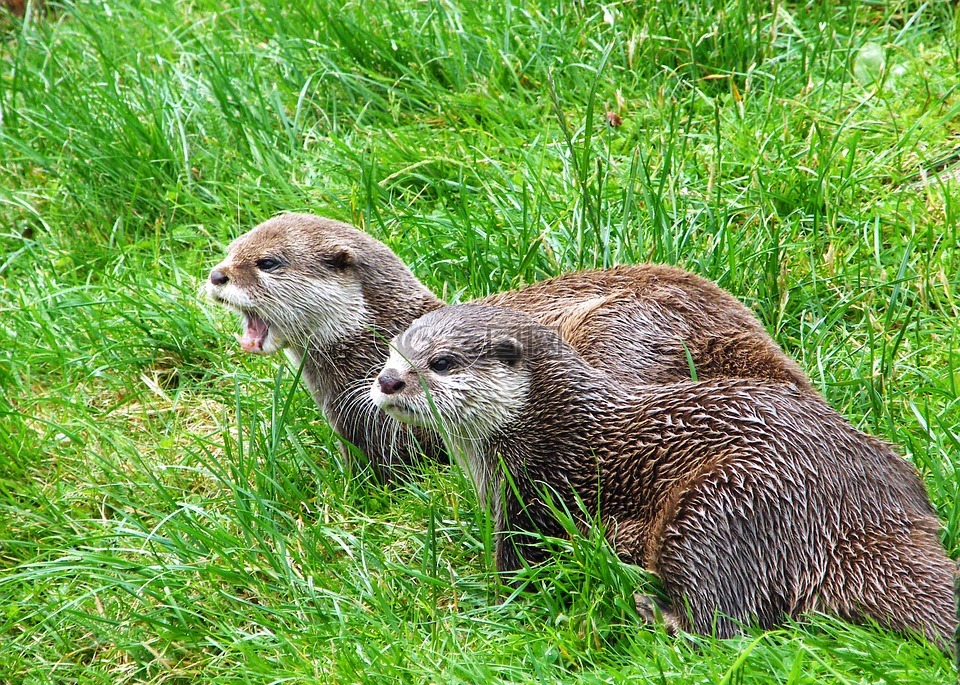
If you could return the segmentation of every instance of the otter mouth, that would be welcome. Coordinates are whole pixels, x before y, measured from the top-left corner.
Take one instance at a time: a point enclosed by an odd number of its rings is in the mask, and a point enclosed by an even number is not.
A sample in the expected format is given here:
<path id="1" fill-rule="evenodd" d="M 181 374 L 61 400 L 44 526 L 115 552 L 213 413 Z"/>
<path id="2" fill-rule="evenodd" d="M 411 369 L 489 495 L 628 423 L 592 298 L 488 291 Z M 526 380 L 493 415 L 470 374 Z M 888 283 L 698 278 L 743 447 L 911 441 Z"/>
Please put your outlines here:
<path id="1" fill-rule="evenodd" d="M 237 336 L 239 342 L 241 347 L 245 352 L 257 354 L 266 354 L 269 352 L 264 350 L 264 345 L 271 330 L 270 322 L 253 312 L 248 310 L 242 310 L 241 313 L 243 317 L 244 327 L 243 333 Z"/>
<path id="2" fill-rule="evenodd" d="M 401 422 L 414 425 L 421 425 L 420 414 L 405 404 L 400 402 L 387 401 L 379 405 L 384 412 L 392 418 Z"/>
<path id="3" fill-rule="evenodd" d="M 251 309 L 224 296 L 225 294 L 209 282 L 206 285 L 205 295 L 209 301 L 224 307 L 241 315 L 243 324 L 243 332 L 236 336 L 242 350 L 248 353 L 259 354 L 271 354 L 279 349 L 278 342 L 276 335 L 270 322 Z"/>

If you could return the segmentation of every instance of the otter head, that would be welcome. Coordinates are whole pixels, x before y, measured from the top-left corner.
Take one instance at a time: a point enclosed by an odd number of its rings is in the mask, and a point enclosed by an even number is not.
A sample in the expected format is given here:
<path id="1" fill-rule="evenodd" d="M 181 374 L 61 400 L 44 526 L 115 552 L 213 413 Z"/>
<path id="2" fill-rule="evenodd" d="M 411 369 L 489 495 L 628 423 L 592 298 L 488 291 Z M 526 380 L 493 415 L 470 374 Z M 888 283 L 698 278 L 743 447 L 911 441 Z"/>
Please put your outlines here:
<path id="1" fill-rule="evenodd" d="M 525 402 L 530 383 L 530 375 L 525 347 L 527 326 L 536 326 L 524 316 L 506 309 L 473 305 L 460 305 L 439 309 L 416 320 L 406 332 L 393 339 L 389 359 L 373 383 L 370 391 L 372 401 L 390 416 L 402 422 L 434 429 L 453 441 L 484 441 L 515 418 Z"/>
<path id="2" fill-rule="evenodd" d="M 362 258 L 368 258 L 372 244 L 396 259 L 386 247 L 350 226 L 311 215 L 288 214 L 266 221 L 230 244 L 227 257 L 211 271 L 205 287 L 208 299 L 234 310 L 243 315 L 244 331 L 238 339 L 246 352 L 269 354 L 290 346 L 304 350 L 312 343 L 322 345 L 341 340 L 365 328 L 368 316 L 360 271 Z"/>

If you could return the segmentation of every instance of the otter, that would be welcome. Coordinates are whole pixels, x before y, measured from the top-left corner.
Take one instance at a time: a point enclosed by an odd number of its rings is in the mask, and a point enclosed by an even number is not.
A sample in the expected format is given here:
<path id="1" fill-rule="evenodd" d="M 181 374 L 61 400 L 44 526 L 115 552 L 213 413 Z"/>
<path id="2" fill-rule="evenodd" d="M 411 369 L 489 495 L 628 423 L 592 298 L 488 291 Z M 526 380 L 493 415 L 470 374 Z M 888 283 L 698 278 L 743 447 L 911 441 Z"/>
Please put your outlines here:
<path id="1" fill-rule="evenodd" d="M 366 455 L 381 481 L 404 476 L 420 455 L 443 459 L 442 443 L 430 431 L 401 431 L 366 401 L 367 386 L 389 355 L 387 342 L 424 314 L 444 306 L 387 246 L 352 226 L 312 215 L 285 214 L 264 222 L 230 244 L 227 257 L 210 272 L 205 288 L 208 299 L 241 313 L 244 323 L 239 345 L 246 352 L 268 354 L 283 350 L 297 369 L 332 428 L 347 443 Z M 521 310 L 557 330 L 592 365 L 629 382 L 672 382 L 691 378 L 690 358 L 697 378 L 754 377 L 792 384 L 814 396 L 816 392 L 800 367 L 781 350 L 746 306 L 710 281 L 672 266 L 648 264 L 566 274 L 517 290 L 492 295 L 479 302 Z"/>
<path id="2" fill-rule="evenodd" d="M 512 310 L 468 304 L 439 309 L 420 318 L 392 342 L 392 353 L 369 390 L 373 403 L 396 420 L 441 433 L 451 454 L 460 455 L 482 501 L 490 505 L 494 522 L 496 567 L 505 574 L 546 558 L 540 536 L 566 537 L 557 511 L 569 511 L 582 530 L 599 520 L 611 547 L 623 561 L 644 567 L 659 577 L 670 603 L 657 607 L 640 595 L 637 608 L 648 614 L 658 607 L 669 626 L 728 638 L 750 623 L 765 629 L 810 612 L 829 613 L 854 622 L 874 621 L 890 629 L 921 634 L 943 646 L 957 627 L 952 592 L 955 568 L 938 539 L 939 523 L 917 470 L 883 441 L 859 431 L 824 403 L 794 385 L 749 379 L 716 379 L 652 385 L 628 384 L 587 364 L 554 330 Z"/>

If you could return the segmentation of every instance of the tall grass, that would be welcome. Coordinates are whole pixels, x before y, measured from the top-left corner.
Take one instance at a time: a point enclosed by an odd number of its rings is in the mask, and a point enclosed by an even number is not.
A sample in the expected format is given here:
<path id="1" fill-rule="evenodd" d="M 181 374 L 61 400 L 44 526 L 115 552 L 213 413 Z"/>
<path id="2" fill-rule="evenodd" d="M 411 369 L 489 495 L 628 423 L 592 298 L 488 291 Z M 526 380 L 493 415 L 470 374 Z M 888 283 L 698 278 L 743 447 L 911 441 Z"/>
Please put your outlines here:
<path id="1" fill-rule="evenodd" d="M 747 302 L 833 405 L 860 427 L 893 441 L 920 468 L 945 525 L 943 538 L 953 557 L 960 553 L 957 471 L 960 448 L 960 251 L 958 15 L 951 3 L 770 3 L 745 0 L 597 4 L 559 0 L 523 3 L 420 1 L 225 4 L 196 2 L 49 3 L 27 20 L 0 17 L 0 527 L 0 681 L 14 683 L 267 682 L 938 682 L 956 679 L 950 660 L 929 645 L 823 618 L 731 641 L 669 636 L 644 626 L 626 609 L 640 576 L 617 562 L 595 536 L 560 546 L 555 563 L 532 573 L 534 592 L 513 594 L 492 574 L 490 524 L 461 475 L 435 466 L 398 491 L 384 489 L 341 461 L 334 436 L 281 362 L 242 356 L 231 337 L 237 323 L 199 302 L 197 288 L 230 239 L 280 210 L 309 210 L 355 223 L 390 245 L 430 287 L 453 302 L 573 269 L 650 260 L 678 264 L 715 280 Z M 880 45 L 883 62 L 863 59 Z"/>

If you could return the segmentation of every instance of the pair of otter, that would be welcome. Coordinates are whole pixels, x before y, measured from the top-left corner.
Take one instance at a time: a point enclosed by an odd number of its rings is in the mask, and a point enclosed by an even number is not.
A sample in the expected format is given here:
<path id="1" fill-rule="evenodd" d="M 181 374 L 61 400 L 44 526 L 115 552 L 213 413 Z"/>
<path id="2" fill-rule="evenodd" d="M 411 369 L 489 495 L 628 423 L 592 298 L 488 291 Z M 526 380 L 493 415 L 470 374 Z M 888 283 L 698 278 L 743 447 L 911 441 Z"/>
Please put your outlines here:
<path id="1" fill-rule="evenodd" d="M 824 611 L 854 620 L 871 619 L 892 628 L 917 631 L 943 644 L 953 632 L 952 565 L 937 540 L 938 522 L 915 470 L 880 441 L 856 431 L 821 401 L 800 368 L 781 351 L 748 309 L 715 284 L 675 268 L 651 265 L 570 274 L 459 307 L 444 307 L 383 244 L 347 225 L 308 215 L 285 215 L 262 224 L 232 244 L 227 259 L 210 272 L 208 297 L 243 313 L 242 348 L 263 354 L 285 349 L 338 434 L 365 453 L 382 479 L 394 478 L 422 453 L 429 457 L 460 456 L 482 495 L 494 506 L 497 568 L 507 571 L 542 557 L 535 537 L 563 533 L 544 498 L 553 498 L 575 513 L 578 499 L 602 522 L 619 557 L 659 574 L 673 603 L 664 613 L 676 627 L 724 636 L 753 621 L 764 627 L 809 611 Z M 405 432 L 375 405 L 416 428 Z M 691 383 L 691 359 L 700 382 Z"/>
<path id="2" fill-rule="evenodd" d="M 213 269 L 206 284 L 207 297 L 242 314 L 245 328 L 239 343 L 246 352 L 268 354 L 283 350 L 301 374 L 320 409 L 338 434 L 367 457 L 381 480 L 397 478 L 420 456 L 441 457 L 442 445 L 430 433 L 403 431 L 368 402 L 367 387 L 388 356 L 390 339 L 407 328 L 416 318 L 444 306 L 385 245 L 349 225 L 310 215 L 286 214 L 263 223 L 231 243 L 227 258 Z M 563 275 L 522 289 L 497 294 L 475 302 L 512 308 L 555 328 L 592 365 L 625 382 L 661 383 L 691 379 L 688 350 L 699 378 L 754 377 L 792 383 L 813 395 L 814 391 L 800 367 L 782 352 L 749 310 L 734 297 L 707 280 L 673 267 L 643 265 Z"/>

